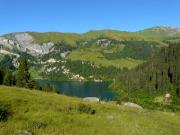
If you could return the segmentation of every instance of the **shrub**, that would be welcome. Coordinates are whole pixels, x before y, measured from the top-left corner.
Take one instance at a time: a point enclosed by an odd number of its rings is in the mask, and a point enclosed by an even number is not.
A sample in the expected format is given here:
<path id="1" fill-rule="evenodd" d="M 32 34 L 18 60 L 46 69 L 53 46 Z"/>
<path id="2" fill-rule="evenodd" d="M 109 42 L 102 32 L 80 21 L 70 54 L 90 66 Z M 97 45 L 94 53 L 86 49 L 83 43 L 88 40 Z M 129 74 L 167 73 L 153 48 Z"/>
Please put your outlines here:
<path id="1" fill-rule="evenodd" d="M 59 93 L 58 87 L 49 83 L 46 83 L 45 86 L 42 87 L 42 91 L 48 92 Z"/>
<path id="2" fill-rule="evenodd" d="M 10 105 L 3 103 L 0 102 L 0 121 L 7 121 L 10 116 L 12 115 L 12 113 Z"/>
<path id="3" fill-rule="evenodd" d="M 39 121 L 33 121 L 29 123 L 28 126 L 30 129 L 41 129 L 39 128 L 43 129 L 47 127 L 47 123 Z"/>
<path id="4" fill-rule="evenodd" d="M 81 113 L 93 114 L 92 115 L 96 113 L 95 109 L 91 109 L 93 108 L 89 105 L 83 104 L 79 104 L 78 107 L 78 111 Z"/>

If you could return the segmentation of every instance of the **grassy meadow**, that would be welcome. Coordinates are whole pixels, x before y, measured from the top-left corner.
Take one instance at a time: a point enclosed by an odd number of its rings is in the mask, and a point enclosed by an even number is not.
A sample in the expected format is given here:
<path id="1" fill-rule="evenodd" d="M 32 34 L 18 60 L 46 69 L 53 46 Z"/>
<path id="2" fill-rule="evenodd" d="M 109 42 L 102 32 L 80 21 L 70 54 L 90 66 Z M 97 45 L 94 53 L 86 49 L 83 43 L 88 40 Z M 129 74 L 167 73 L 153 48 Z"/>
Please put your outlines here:
<path id="1" fill-rule="evenodd" d="M 102 50 L 98 48 L 93 47 L 91 48 L 84 48 L 78 49 L 70 53 L 70 55 L 68 57 L 69 59 L 74 60 L 88 61 L 97 65 L 106 66 L 104 67 L 113 66 L 119 68 L 121 68 L 126 67 L 130 69 L 135 67 L 140 64 L 143 63 L 143 60 L 139 60 L 130 58 L 125 58 L 119 59 L 109 60 L 103 56 L 103 54 L 101 52 Z"/>
<path id="2" fill-rule="evenodd" d="M 22 131 L 27 131 L 32 133 L 35 135 L 178 135 L 180 132 L 180 115 L 179 113 L 155 111 L 151 110 L 126 107 L 118 105 L 114 102 L 102 103 L 92 103 L 86 102 L 79 98 L 72 97 L 68 97 L 63 95 L 59 95 L 54 93 L 48 93 L 34 90 L 30 90 L 21 88 L 13 87 L 0 86 L 0 114 L 3 110 L 3 106 L 7 106 L 9 114 L 8 119 L 4 121 L 0 120 L 0 135 L 18 135 Z M 94 113 L 89 113 L 88 110 L 94 110 Z M 78 106 L 83 106 L 84 108 L 80 107 Z"/>

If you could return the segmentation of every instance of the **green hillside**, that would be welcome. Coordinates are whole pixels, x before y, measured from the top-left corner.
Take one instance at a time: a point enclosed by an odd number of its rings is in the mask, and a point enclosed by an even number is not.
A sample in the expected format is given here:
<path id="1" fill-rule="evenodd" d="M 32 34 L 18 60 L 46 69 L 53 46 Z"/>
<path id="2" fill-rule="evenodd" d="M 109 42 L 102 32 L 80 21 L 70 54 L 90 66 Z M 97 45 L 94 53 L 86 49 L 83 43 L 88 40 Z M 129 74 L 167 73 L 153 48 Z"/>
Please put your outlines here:
<path id="1" fill-rule="evenodd" d="M 142 63 L 144 61 L 142 60 L 137 60 L 130 58 L 125 58 L 110 60 L 103 56 L 102 52 L 101 54 L 101 49 L 95 48 L 82 48 L 84 49 L 79 49 L 72 52 L 68 57 L 69 59 L 74 60 L 89 61 L 96 64 L 97 65 L 101 65 L 106 67 L 111 66 L 118 67 L 116 68 L 121 68 L 126 67 L 130 69 L 131 68 L 133 68 L 137 66 L 137 65 Z"/>
<path id="2" fill-rule="evenodd" d="M 114 82 L 114 86 L 119 92 L 121 96 L 121 98 L 123 94 L 126 98 L 126 100 L 131 100 L 135 102 L 147 105 L 149 103 L 148 102 L 158 106 L 160 108 L 165 105 L 173 110 L 180 109 L 180 97 L 179 99 L 180 93 L 180 44 L 178 43 L 176 44 L 172 44 L 168 47 L 162 48 L 160 52 L 148 60 L 148 61 L 134 69 L 133 69 L 126 73 L 118 76 L 116 82 Z M 165 103 L 163 98 L 165 94 L 167 94 L 168 92 L 171 96 L 171 99 L 167 102 Z M 158 97 L 160 100 L 156 100 Z"/>
<path id="3" fill-rule="evenodd" d="M 78 75 L 84 75 L 86 76 L 85 80 L 89 80 L 86 74 L 81 72 L 88 72 L 87 69 L 79 67 L 81 70 L 76 69 L 69 65 L 79 62 L 85 62 L 89 64 L 96 66 L 94 67 L 109 68 L 118 68 L 114 70 L 125 69 L 132 69 L 143 63 L 153 56 L 159 52 L 162 47 L 166 46 L 170 43 L 178 42 L 179 40 L 178 33 L 179 35 L 179 29 L 170 27 L 154 27 L 136 32 L 130 32 L 114 30 L 93 30 L 82 34 L 72 33 L 50 32 L 38 33 L 40 32 L 26 32 L 31 35 L 35 44 L 37 43 L 41 45 L 48 42 L 52 42 L 55 44 L 53 48 L 54 50 L 40 57 L 28 56 L 29 62 L 30 60 L 31 69 L 35 69 L 39 71 L 37 72 L 31 71 L 33 77 L 38 78 L 43 78 L 57 80 L 68 80 L 75 73 Z M 10 33 L 12 34 L 3 35 L 7 38 L 13 40 L 16 33 Z M 92 76 L 96 76 L 98 79 L 101 78 L 102 80 L 107 79 L 106 77 L 101 77 L 100 78 L 100 73 L 98 76 L 92 73 L 87 75 Z M 69 71 L 71 75 L 64 74 L 62 69 L 62 67 Z M 59 62 L 47 64 L 48 60 L 52 60 L 52 59 Z M 22 55 L 21 51 L 15 49 L 11 50 L 12 51 Z M 72 63 L 67 66 L 69 67 L 64 67 L 66 65 L 60 61 L 68 62 Z M 91 70 L 92 71 L 96 70 L 92 65 Z M 50 69 L 54 69 L 57 68 L 60 70 L 53 71 Z M 112 80 L 116 76 L 111 76 L 113 77 L 108 79 Z M 5 46 L 3 49 L 7 49 Z M 30 49 L 36 49 L 36 47 Z M 0 62 L 1 66 L 3 62 Z M 9 62 L 5 65 L 10 64 Z M 64 58 L 61 56 L 65 56 Z M 120 74 L 119 72 L 116 74 Z"/>
<path id="4" fill-rule="evenodd" d="M 130 69 L 133 68 L 142 63 L 150 57 L 152 56 L 159 51 L 161 46 L 165 46 L 165 44 L 154 41 L 146 41 L 144 40 L 140 41 L 136 40 L 122 41 L 115 40 L 111 38 L 104 38 L 103 37 L 93 40 L 89 43 L 87 43 L 87 46 L 81 47 L 71 52 L 68 58 L 72 60 L 76 60 L 89 61 L 96 64 L 96 65 L 109 66 L 114 66 L 118 68 L 122 68 L 125 67 Z"/>
<path id="5" fill-rule="evenodd" d="M 180 123 L 180 116 L 178 113 L 174 113 L 155 111 L 143 109 L 138 109 L 121 106 L 119 106 L 113 102 L 101 104 L 102 103 L 90 103 L 86 102 L 81 99 L 60 95 L 32 90 L 30 90 L 19 88 L 0 86 L 0 115 L 0 134 L 3 135 L 15 135 L 31 133 L 35 135 L 62 135 L 60 134 L 69 135 L 116 135 L 114 134 L 121 135 L 173 135 L 178 134 L 180 131 L 179 127 Z"/>
<path id="6" fill-rule="evenodd" d="M 116 40 L 133 40 L 131 39 L 140 40 L 148 38 L 147 39 L 150 37 L 144 37 L 143 35 L 139 35 L 135 33 L 121 31 L 115 30 L 93 30 L 95 31 L 90 31 L 86 33 L 81 34 L 73 33 L 69 33 L 51 32 L 40 33 L 36 32 L 28 32 L 36 39 L 34 40 L 38 42 L 37 43 L 47 42 L 51 41 L 55 42 L 63 40 L 67 41 L 68 40 L 74 41 L 83 40 L 89 40 L 94 38 L 103 37 L 101 36 L 112 38 Z"/>
<path id="7" fill-rule="evenodd" d="M 76 45 L 76 41 L 80 40 L 80 37 L 82 37 L 78 34 L 72 33 L 68 33 L 52 32 L 41 33 L 33 32 L 29 32 L 30 35 L 34 38 L 35 42 L 41 44 L 49 42 L 52 42 L 56 43 L 60 42 L 64 42 L 69 45 L 74 46 Z"/>
<path id="8" fill-rule="evenodd" d="M 89 41 L 93 39 L 96 39 L 102 37 L 106 37 L 110 38 L 114 40 L 121 41 L 131 40 L 135 40 L 139 41 L 140 40 L 155 41 L 159 41 L 162 39 L 157 36 L 158 35 L 152 36 L 147 36 L 147 34 L 141 34 L 134 32 L 129 32 L 114 30 L 93 30 L 95 31 L 91 31 L 81 34 L 74 33 L 70 33 L 52 32 L 39 33 L 37 32 L 27 32 L 31 35 L 32 35 L 35 40 L 35 42 L 42 44 L 43 43 L 51 42 L 55 42 L 55 43 L 64 41 L 70 45 L 75 45 L 79 42 L 85 41 Z"/>

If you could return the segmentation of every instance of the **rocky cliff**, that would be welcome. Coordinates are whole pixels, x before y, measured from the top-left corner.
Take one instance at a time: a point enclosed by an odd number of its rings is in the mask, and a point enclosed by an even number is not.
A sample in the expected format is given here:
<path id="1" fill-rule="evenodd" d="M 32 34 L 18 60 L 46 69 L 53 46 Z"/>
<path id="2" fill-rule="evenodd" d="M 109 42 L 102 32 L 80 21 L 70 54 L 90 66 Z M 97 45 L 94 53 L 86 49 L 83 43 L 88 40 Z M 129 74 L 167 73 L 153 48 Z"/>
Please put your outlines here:
<path id="1" fill-rule="evenodd" d="M 10 51 L 25 52 L 33 56 L 41 56 L 45 54 L 47 54 L 52 51 L 53 51 L 54 44 L 53 42 L 43 43 L 43 45 L 38 44 L 34 42 L 33 37 L 27 33 L 13 33 L 15 34 L 11 34 L 8 38 L 2 37 L 0 37 L 0 44 L 3 49 L 8 49 Z"/>

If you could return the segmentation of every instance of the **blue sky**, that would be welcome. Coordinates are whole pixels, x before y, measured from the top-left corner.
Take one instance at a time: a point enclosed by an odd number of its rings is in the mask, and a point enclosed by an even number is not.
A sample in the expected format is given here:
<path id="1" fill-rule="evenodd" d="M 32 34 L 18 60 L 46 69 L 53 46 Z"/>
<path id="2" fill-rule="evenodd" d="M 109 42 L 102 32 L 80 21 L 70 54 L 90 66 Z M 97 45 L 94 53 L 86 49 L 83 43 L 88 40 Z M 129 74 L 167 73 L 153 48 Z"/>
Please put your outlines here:
<path id="1" fill-rule="evenodd" d="M 173 26 L 180 27 L 180 0 L 0 0 L 0 34 L 3 34 L 11 32 L 32 31 L 43 32 L 50 31 L 69 32 L 73 32 L 82 33 L 90 30 L 105 29 L 111 29 L 131 31 L 135 31 L 149 27 L 162 25 L 165 26 Z"/>

